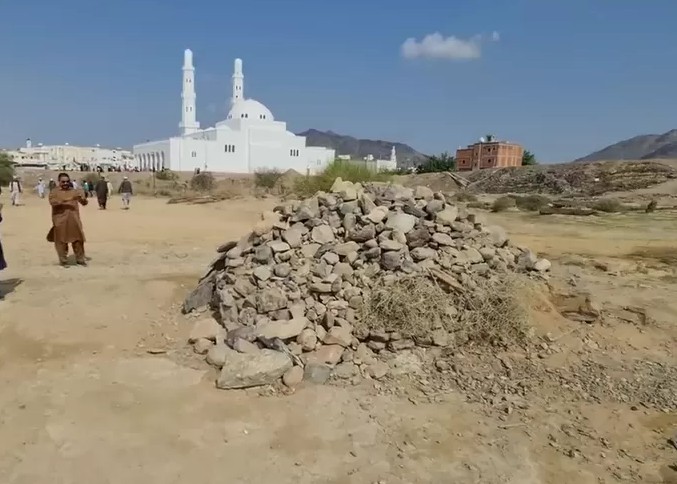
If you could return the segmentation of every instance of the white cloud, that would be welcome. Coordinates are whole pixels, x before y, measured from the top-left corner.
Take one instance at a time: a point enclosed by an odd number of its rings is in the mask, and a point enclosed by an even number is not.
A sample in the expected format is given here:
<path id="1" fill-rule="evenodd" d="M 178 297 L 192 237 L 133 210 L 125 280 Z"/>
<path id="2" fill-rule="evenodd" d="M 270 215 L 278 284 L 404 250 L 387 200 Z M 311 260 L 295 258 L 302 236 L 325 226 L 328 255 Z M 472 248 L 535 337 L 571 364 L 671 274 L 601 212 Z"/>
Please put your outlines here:
<path id="1" fill-rule="evenodd" d="M 454 36 L 445 37 L 438 32 L 426 35 L 423 39 L 419 41 L 412 37 L 405 40 L 401 47 L 402 56 L 407 59 L 425 58 L 430 59 L 461 60 L 477 59 L 481 57 L 483 44 L 487 39 L 496 42 L 500 40 L 500 32 L 494 31 L 488 39 L 482 35 L 477 35 L 467 39 L 461 39 Z"/>

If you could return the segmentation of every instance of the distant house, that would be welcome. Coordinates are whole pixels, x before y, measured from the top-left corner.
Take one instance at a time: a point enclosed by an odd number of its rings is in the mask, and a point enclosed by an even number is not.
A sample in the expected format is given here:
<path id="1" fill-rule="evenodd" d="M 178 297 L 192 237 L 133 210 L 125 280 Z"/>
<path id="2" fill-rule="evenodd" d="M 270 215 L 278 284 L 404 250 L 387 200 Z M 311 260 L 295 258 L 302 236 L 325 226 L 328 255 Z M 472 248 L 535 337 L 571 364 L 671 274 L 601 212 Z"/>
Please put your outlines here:
<path id="1" fill-rule="evenodd" d="M 524 152 L 524 148 L 518 144 L 505 141 L 497 141 L 490 137 L 488 140 L 482 139 L 475 144 L 469 145 L 465 148 L 459 148 L 456 152 L 456 158 L 457 170 L 462 171 L 467 171 L 490 168 L 513 167 L 521 166 Z"/>

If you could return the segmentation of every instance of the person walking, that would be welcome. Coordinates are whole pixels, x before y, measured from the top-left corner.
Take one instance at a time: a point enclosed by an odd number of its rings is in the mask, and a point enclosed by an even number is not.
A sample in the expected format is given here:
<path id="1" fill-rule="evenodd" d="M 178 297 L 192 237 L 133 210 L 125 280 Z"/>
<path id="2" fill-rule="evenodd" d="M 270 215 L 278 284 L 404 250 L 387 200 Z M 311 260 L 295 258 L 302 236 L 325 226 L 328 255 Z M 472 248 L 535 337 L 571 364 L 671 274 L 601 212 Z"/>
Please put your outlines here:
<path id="1" fill-rule="evenodd" d="M 68 173 L 60 173 L 58 177 L 59 188 L 51 191 L 49 197 L 52 213 L 52 227 L 47 236 L 48 241 L 54 243 L 60 265 L 68 268 L 68 245 L 71 244 L 75 255 L 77 264 L 83 266 L 87 266 L 84 248 L 85 236 L 79 212 L 79 205 L 87 205 L 88 201 L 82 190 L 73 188 Z"/>
<path id="2" fill-rule="evenodd" d="M 43 199 L 45 195 L 45 184 L 41 177 L 40 177 L 36 186 L 36 189 L 40 198 Z"/>
<path id="3" fill-rule="evenodd" d="M 133 194 L 133 189 L 132 184 L 129 180 L 127 176 L 125 176 L 118 190 L 121 195 L 123 204 L 123 209 L 128 210 L 130 205 L 131 198 Z"/>
<path id="4" fill-rule="evenodd" d="M 97 196 L 97 200 L 99 205 L 99 209 L 104 210 L 106 209 L 106 205 L 108 196 L 108 184 L 104 176 L 102 176 L 95 185 L 95 191 Z"/>
<path id="5" fill-rule="evenodd" d="M 114 190 L 113 185 L 110 180 L 111 179 L 107 179 L 107 190 L 108 196 L 107 194 L 107 199 L 109 202 L 114 193 Z"/>
<path id="6" fill-rule="evenodd" d="M 1 238 L 0 241 L 0 270 L 4 270 L 7 266 L 4 256 L 4 255 Z M 0 224 L 3 220 L 2 215 L 2 208 L 3 206 L 0 202 Z M 2 294 L 0 294 L 0 298 L 2 298 Z"/>
<path id="7" fill-rule="evenodd" d="M 57 185 L 53 178 L 49 180 L 48 189 L 50 192 L 55 189 Z"/>
<path id="8" fill-rule="evenodd" d="M 10 191 L 10 199 L 13 206 L 18 206 L 20 203 L 20 197 L 22 193 L 22 189 L 21 184 L 17 176 L 14 175 L 9 187 Z"/>

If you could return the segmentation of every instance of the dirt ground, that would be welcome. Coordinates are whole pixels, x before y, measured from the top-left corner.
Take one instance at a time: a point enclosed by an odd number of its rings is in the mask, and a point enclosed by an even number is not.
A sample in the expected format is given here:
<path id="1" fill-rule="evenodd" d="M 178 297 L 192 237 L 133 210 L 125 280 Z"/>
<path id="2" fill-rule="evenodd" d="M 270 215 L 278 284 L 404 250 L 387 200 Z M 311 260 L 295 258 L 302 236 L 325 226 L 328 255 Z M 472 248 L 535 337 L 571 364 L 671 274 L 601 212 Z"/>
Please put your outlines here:
<path id="1" fill-rule="evenodd" d="M 391 396 L 375 385 L 304 387 L 287 396 L 249 391 L 219 391 L 214 388 L 214 372 L 187 351 L 185 340 L 192 323 L 178 312 L 179 305 L 211 259 L 218 244 L 247 232 L 258 212 L 275 204 L 274 200 L 239 200 L 199 206 L 167 205 L 164 199 L 136 198 L 130 211 L 120 211 L 118 199 L 104 212 L 91 205 L 82 209 L 90 267 L 59 268 L 53 248 L 44 240 L 50 223 L 48 204 L 31 196 L 23 207 L 9 207 L 4 193 L 2 240 L 9 268 L 0 274 L 0 289 L 7 294 L 0 308 L 0 482 L 9 484 L 122 483 L 388 483 L 550 483 L 677 482 L 677 451 L 666 440 L 677 433 L 676 409 L 655 409 L 628 402 L 558 399 L 555 391 L 547 406 L 533 405 L 522 411 L 502 415 L 466 401 L 462 392 L 453 392 L 434 401 Z M 677 226 L 665 213 L 648 219 L 575 220 L 512 214 L 490 215 L 505 226 L 515 241 L 547 254 L 554 261 L 553 279 L 593 291 L 606 307 L 639 306 L 650 309 L 651 324 L 622 321 L 601 325 L 565 321 L 544 311 L 536 333 L 553 332 L 563 350 L 551 356 L 552 365 L 568 365 L 584 354 L 602 362 L 644 358 L 676 366 L 677 275 L 671 263 Z"/>

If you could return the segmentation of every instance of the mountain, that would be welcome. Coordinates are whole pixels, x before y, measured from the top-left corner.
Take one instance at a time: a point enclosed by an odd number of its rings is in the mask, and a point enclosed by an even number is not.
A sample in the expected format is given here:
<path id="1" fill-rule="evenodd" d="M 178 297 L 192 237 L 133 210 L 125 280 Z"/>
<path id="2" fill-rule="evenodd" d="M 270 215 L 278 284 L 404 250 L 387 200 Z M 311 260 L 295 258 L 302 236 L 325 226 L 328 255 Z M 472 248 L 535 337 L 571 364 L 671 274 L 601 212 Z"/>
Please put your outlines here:
<path id="1" fill-rule="evenodd" d="M 609 146 L 576 160 L 582 162 L 591 161 L 614 160 L 634 160 L 660 158 L 677 158 L 677 129 L 672 130 L 660 135 L 654 134 L 636 136 Z"/>
<path id="2" fill-rule="evenodd" d="M 426 159 L 426 155 L 422 154 L 406 144 L 398 142 L 380 140 L 358 139 L 350 136 L 342 135 L 329 131 L 324 132 L 314 129 L 310 129 L 296 134 L 306 137 L 307 146 L 320 146 L 334 149 L 337 155 L 349 155 L 353 158 L 358 159 L 362 159 L 368 155 L 373 155 L 375 159 L 389 159 L 392 147 L 395 146 L 397 159 L 399 168 L 405 168 L 417 165 Z"/>

